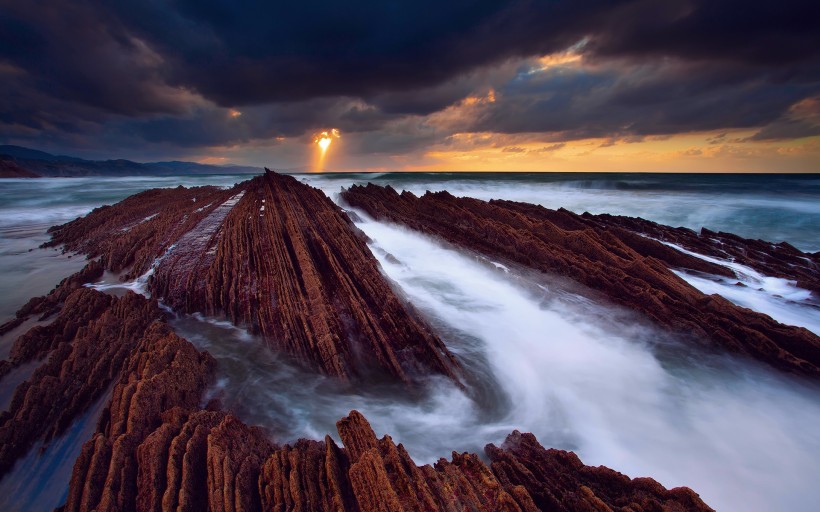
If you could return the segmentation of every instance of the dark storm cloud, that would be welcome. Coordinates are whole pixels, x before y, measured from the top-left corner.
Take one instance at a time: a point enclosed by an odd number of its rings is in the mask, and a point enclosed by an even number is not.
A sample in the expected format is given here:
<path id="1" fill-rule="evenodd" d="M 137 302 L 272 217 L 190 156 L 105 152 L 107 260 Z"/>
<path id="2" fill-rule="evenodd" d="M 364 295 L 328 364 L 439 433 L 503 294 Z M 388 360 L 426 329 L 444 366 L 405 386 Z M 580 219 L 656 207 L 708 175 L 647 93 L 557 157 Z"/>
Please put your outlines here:
<path id="1" fill-rule="evenodd" d="M 820 54 L 819 3 L 811 1 L 750 2 L 726 1 L 646 0 L 619 2 L 590 0 L 569 2 L 541 1 L 498 1 L 330 2 L 321 1 L 281 3 L 181 0 L 171 10 L 164 1 L 114 2 L 110 15 L 136 36 L 146 41 L 167 60 L 163 70 L 170 83 L 193 88 L 220 104 L 229 106 L 337 95 L 371 97 L 387 92 L 408 91 L 439 85 L 468 71 L 513 57 L 521 57 L 560 50 L 586 37 L 588 53 L 607 57 L 670 56 L 688 59 L 739 62 L 782 68 L 786 75 L 807 62 L 815 62 Z"/>
<path id="2" fill-rule="evenodd" d="M 678 63 L 632 65 L 620 63 L 604 67 L 559 68 L 530 74 L 524 73 L 499 91 L 499 101 L 485 104 L 476 115 L 465 117 L 463 125 L 456 127 L 460 131 L 493 131 L 505 133 L 542 132 L 561 133 L 568 139 L 633 135 L 656 135 L 726 128 L 754 128 L 777 121 L 791 106 L 818 90 L 816 83 L 810 81 L 785 84 L 760 74 L 749 75 L 746 65 L 730 71 L 726 66 L 712 63 Z"/>
<path id="3" fill-rule="evenodd" d="M 381 128 L 390 120 L 390 116 L 359 101 L 343 98 L 319 98 L 299 102 L 272 104 L 245 108 L 237 110 L 209 107 L 196 109 L 184 115 L 153 116 L 145 119 L 125 119 L 111 124 L 111 128 L 106 136 L 116 138 L 131 136 L 139 140 L 155 143 L 172 140 L 180 146 L 189 147 L 243 144 L 258 139 L 273 139 L 279 137 L 298 137 L 318 128 L 336 127 L 344 133 L 369 131 Z"/>
<path id="4" fill-rule="evenodd" d="M 820 54 L 820 32 L 817 27 L 820 16 L 820 2 L 804 0 L 772 1 L 729 0 L 709 1 L 667 0 L 660 2 L 653 0 L 625 2 L 607 11 L 595 21 L 596 28 L 590 42 L 589 50 L 603 56 L 674 56 L 689 60 L 719 60 L 769 66 L 780 68 L 792 64 L 815 62 Z"/>
<path id="5" fill-rule="evenodd" d="M 692 0 L 572 1 L 493 1 L 338 2 L 231 2 L 211 0 L 71 2 L 6 0 L 0 12 L 0 139 L 62 139 L 67 144 L 100 136 L 114 147 L 120 141 L 165 141 L 187 146 L 239 143 L 260 138 L 301 135 L 324 124 L 369 134 L 361 148 L 376 148 L 380 140 L 390 150 L 413 146 L 412 137 L 425 142 L 434 135 L 425 127 L 408 129 L 399 119 L 433 114 L 490 85 L 504 93 L 481 117 L 462 127 L 468 130 L 561 132 L 566 137 L 675 133 L 680 131 L 763 126 L 783 118 L 791 105 L 817 93 L 820 80 L 820 8 L 815 1 L 752 2 Z M 551 75 L 499 82 L 492 72 L 521 58 L 563 50 L 574 45 L 589 61 L 603 66 L 590 74 Z M 227 107 L 243 111 L 239 119 L 226 118 Z"/>

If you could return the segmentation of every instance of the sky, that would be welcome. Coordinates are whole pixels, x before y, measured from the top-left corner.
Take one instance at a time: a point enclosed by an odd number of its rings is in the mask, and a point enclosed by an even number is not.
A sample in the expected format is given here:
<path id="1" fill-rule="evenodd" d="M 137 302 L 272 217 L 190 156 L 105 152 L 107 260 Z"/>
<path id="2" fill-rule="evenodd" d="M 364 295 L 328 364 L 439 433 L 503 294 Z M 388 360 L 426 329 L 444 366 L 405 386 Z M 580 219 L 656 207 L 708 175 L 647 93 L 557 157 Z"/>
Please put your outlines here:
<path id="1" fill-rule="evenodd" d="M 630 171 L 695 172 L 820 172 L 820 2 L 796 0 L 479 1 L 455 0 L 292 2 L 205 0 L 70 0 L 0 0 L 0 142 L 92 159 L 126 158 L 138 161 L 187 160 L 217 164 L 264 165 L 275 169 L 354 171 Z M 321 162 L 317 134 L 336 133 Z"/>

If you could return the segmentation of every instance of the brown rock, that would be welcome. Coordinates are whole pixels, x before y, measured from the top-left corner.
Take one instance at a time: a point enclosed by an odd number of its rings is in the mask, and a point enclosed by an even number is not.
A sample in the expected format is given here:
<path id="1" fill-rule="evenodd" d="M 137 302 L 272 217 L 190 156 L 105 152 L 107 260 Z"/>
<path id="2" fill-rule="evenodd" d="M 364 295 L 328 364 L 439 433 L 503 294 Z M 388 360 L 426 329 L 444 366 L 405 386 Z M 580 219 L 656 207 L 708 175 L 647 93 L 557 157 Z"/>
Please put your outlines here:
<path id="1" fill-rule="evenodd" d="M 585 466 L 573 452 L 542 448 L 532 434 L 522 434 L 515 430 L 506 440 L 500 449 L 492 444 L 486 446 L 485 451 L 492 462 L 490 468 L 504 487 L 519 486 L 526 490 L 540 510 L 570 511 L 591 510 L 637 510 L 680 511 L 713 511 L 691 489 L 683 487 L 667 490 L 659 483 L 649 478 L 639 478 L 633 479 L 603 466 L 597 467 Z"/>
<path id="2" fill-rule="evenodd" d="M 432 334 L 413 309 L 398 298 L 382 275 L 362 236 L 342 211 L 320 191 L 303 184 L 291 177 L 268 172 L 244 185 L 244 196 L 227 212 L 217 212 L 183 237 L 174 251 L 158 266 L 152 286 L 159 296 L 176 309 L 189 312 L 201 311 L 211 315 L 226 315 L 234 322 L 262 334 L 277 350 L 282 350 L 330 375 L 350 379 L 381 373 L 408 382 L 418 375 L 434 372 L 456 378 L 458 365 L 439 338 Z"/>
<path id="3" fill-rule="evenodd" d="M 392 378 L 407 382 L 432 372 L 446 375 L 459 383 L 459 363 L 413 309 L 397 296 L 381 273 L 362 236 L 342 210 L 319 191 L 290 177 L 270 172 L 226 191 L 210 187 L 149 190 L 114 205 L 98 208 L 85 217 L 55 228 L 50 245 L 64 244 L 66 249 L 83 252 L 92 257 L 100 256 L 105 268 L 115 272 L 126 270 L 125 278 L 134 278 L 157 266 L 148 286 L 153 294 L 178 311 L 223 316 L 264 336 L 272 346 L 293 356 L 296 360 L 344 380 Z"/>
<path id="4" fill-rule="evenodd" d="M 584 220 L 599 227 L 616 226 L 647 237 L 675 244 L 696 253 L 742 264 L 769 276 L 798 281 L 799 286 L 812 291 L 816 294 L 820 293 L 820 253 L 805 253 L 785 242 L 773 243 L 762 240 L 746 239 L 730 233 L 716 232 L 703 228 L 699 233 L 686 228 L 673 228 L 642 219 L 619 216 L 583 214 Z"/>
<path id="5" fill-rule="evenodd" d="M 66 301 L 69 307 L 64 309 L 56 321 L 48 326 L 34 328 L 33 336 L 24 335 L 35 347 L 35 354 L 51 349 L 49 357 L 33 374 L 31 378 L 16 388 L 9 410 L 0 414 L 0 475 L 5 474 L 17 458 L 26 453 L 36 440 L 49 441 L 62 433 L 75 417 L 97 400 L 119 374 L 123 364 L 136 348 L 149 325 L 163 317 L 156 304 L 132 293 L 118 299 L 93 290 L 82 288 L 73 292 Z M 15 345 L 21 358 L 28 354 L 24 345 Z"/>
<path id="6" fill-rule="evenodd" d="M 86 216 L 50 229 L 52 239 L 43 246 L 49 247 L 63 245 L 64 250 L 84 253 L 90 258 L 101 256 L 103 267 L 116 273 L 129 269 L 122 279 L 131 279 L 147 272 L 158 257 L 162 255 L 184 234 L 191 230 L 221 204 L 237 193 L 234 189 L 225 190 L 210 186 L 187 188 L 181 187 L 170 189 L 152 189 L 131 196 L 113 206 L 103 206 L 95 209 Z"/>
<path id="7" fill-rule="evenodd" d="M 676 331 L 711 341 L 722 348 L 752 356 L 781 369 L 820 377 L 820 338 L 804 328 L 783 325 L 764 315 L 735 305 L 717 295 L 707 297 L 670 271 L 669 266 L 680 266 L 713 273 L 726 273 L 726 269 L 680 253 L 649 239 L 638 239 L 636 234 L 625 229 L 595 224 L 590 216 L 581 217 L 564 210 L 554 211 L 538 206 L 502 201 L 487 202 L 469 198 L 457 198 L 446 192 L 428 193 L 419 198 L 408 192 L 398 193 L 390 187 L 354 186 L 341 194 L 349 204 L 363 209 L 374 218 L 393 221 L 441 238 L 460 247 L 479 252 L 497 260 L 514 262 L 541 271 L 568 277 L 604 294 L 612 301 L 643 313 L 658 324 Z"/>
<path id="8" fill-rule="evenodd" d="M 462 511 L 613 510 L 631 506 L 633 510 L 711 510 L 688 488 L 667 490 L 652 479 L 631 479 L 609 469 L 584 466 L 573 453 L 543 449 L 531 434 L 513 433 L 501 449 L 491 445 L 486 448 L 493 463 L 490 469 L 475 455 L 454 453 L 452 462 L 441 460 L 433 466 L 416 466 L 402 446 L 394 444 L 388 435 L 378 440 L 362 414 L 354 411 L 336 425 L 346 447 L 340 450 L 329 437 L 324 442 L 304 441 L 277 451 L 266 462 L 260 478 L 260 485 L 264 510 L 355 510 L 366 511 L 389 510 L 410 511 L 425 510 Z"/>
<path id="9" fill-rule="evenodd" d="M 280 348 L 330 374 L 345 378 L 367 377 L 367 366 L 410 383 L 417 374 L 433 371 L 456 378 L 457 365 L 442 344 L 388 286 L 363 240 L 342 211 L 316 190 L 272 172 L 227 192 L 210 188 L 155 191 L 93 213 L 58 229 L 56 236 L 73 249 L 101 256 L 101 263 L 29 309 L 33 311 L 61 309 L 53 323 L 33 329 L 16 342 L 11 362 L 49 358 L 16 392 L 10 410 L 0 416 L 0 474 L 37 439 L 52 440 L 107 389 L 113 389 L 94 436 L 84 444 L 75 464 L 64 511 L 194 510 L 358 511 L 405 510 L 534 511 L 548 506 L 560 510 L 710 510 L 689 488 L 667 490 L 652 479 L 631 479 L 610 469 L 585 467 L 573 453 L 543 449 L 530 434 L 513 433 L 502 447 L 487 446 L 490 468 L 474 454 L 453 454 L 452 460 L 418 467 L 401 444 L 396 445 L 388 435 L 378 440 L 367 420 L 355 410 L 337 424 L 344 449 L 327 436 L 324 441 L 299 440 L 293 446 L 275 447 L 260 428 L 249 427 L 225 411 L 200 408 L 202 396 L 214 368 L 213 359 L 170 331 L 155 301 L 130 293 L 118 299 L 78 286 L 102 266 L 140 276 L 159 260 L 152 289 L 180 310 L 222 314 L 261 333 Z M 671 281 L 658 259 L 641 256 L 632 242 L 588 228 L 575 229 L 578 219 L 560 216 L 551 224 L 508 209 L 500 214 L 506 222 L 481 220 L 477 213 L 461 214 L 446 230 L 454 239 L 480 227 L 496 245 L 505 237 L 517 254 L 539 257 L 547 240 L 561 240 L 554 252 L 558 267 L 573 275 L 575 252 L 592 265 L 612 264 L 646 289 L 649 300 L 660 300 L 653 291 Z M 730 307 L 722 314 L 734 323 L 742 321 Z M 600 270 L 589 273 L 597 279 L 606 278 Z M 715 310 L 728 306 L 713 298 Z M 657 253 L 668 261 L 679 256 Z"/>
<path id="10" fill-rule="evenodd" d="M 196 408 L 213 370 L 214 362 L 209 354 L 199 352 L 187 341 L 174 334 L 166 324 L 157 321 L 143 330 L 140 345 L 134 348 L 124 363 L 107 409 L 101 415 L 96 436 L 84 445 L 82 453 L 75 463 L 69 493 L 66 510 L 133 510 L 140 494 L 142 503 L 158 503 L 156 482 L 161 479 L 156 466 L 165 469 L 164 460 L 176 460 L 174 451 L 158 449 L 164 444 L 156 442 L 157 434 L 149 445 L 143 446 L 144 441 L 163 424 L 163 413 L 171 408 L 190 409 Z M 152 484 L 150 488 L 144 483 L 141 491 L 139 483 L 143 479 Z M 169 423 L 180 425 L 179 420 Z M 204 456 L 200 462 L 204 465 Z"/>

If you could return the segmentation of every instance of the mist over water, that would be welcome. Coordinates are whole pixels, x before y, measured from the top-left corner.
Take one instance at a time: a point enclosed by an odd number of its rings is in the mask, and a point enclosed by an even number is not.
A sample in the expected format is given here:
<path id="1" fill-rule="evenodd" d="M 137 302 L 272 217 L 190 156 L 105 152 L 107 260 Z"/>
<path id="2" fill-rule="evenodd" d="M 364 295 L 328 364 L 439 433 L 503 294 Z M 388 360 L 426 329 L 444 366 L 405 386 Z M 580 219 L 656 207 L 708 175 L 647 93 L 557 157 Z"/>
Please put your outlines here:
<path id="1" fill-rule="evenodd" d="M 406 446 L 419 464 L 449 456 L 451 450 L 481 453 L 486 442 L 500 443 L 512 429 L 533 432 L 544 446 L 575 450 L 587 465 L 606 465 L 631 476 L 651 476 L 667 486 L 689 485 L 717 510 L 811 510 L 820 497 L 816 481 L 820 465 L 820 386 L 737 358 L 705 353 L 645 324 L 636 315 L 596 300 L 549 277 L 535 278 L 442 246 L 434 240 L 392 225 L 366 219 L 357 224 L 372 240 L 371 249 L 398 290 L 423 314 L 465 367 L 470 385 L 466 394 L 445 379 L 433 378 L 413 397 L 400 386 L 347 388 L 294 364 L 243 330 L 222 321 L 193 315 L 171 321 L 178 333 L 218 358 L 218 377 L 205 400 L 215 396 L 248 423 L 264 426 L 278 443 L 336 434 L 335 422 L 354 408 L 366 415 L 378 435 L 387 433 Z M 304 175 L 300 178 L 334 196 L 341 186 L 370 179 L 421 194 L 427 189 L 485 198 L 506 198 L 581 211 L 636 215 L 660 222 L 735 232 L 816 250 L 820 234 L 820 203 L 814 179 L 762 187 L 739 179 L 722 181 L 725 191 L 679 178 L 663 181 L 652 176 L 580 180 L 515 176 L 345 175 Z M 84 261 L 33 248 L 47 239 L 45 228 L 147 188 L 211 183 L 226 187 L 246 178 L 205 176 L 188 178 L 5 180 L 0 185 L 0 271 L 4 271 L 0 308 L 5 318 L 32 296 L 47 290 Z M 736 282 L 703 275 L 681 275 L 690 282 L 790 324 L 818 328 L 816 304 L 792 284 L 736 268 Z M 6 490 L 27 480 L 42 487 L 49 465 L 31 466 L 0 484 Z M 143 291 L 142 281 L 111 286 L 117 276 L 108 276 L 99 288 L 116 293 L 126 288 Z M 26 259 L 31 269 L 50 268 L 50 273 L 27 288 Z"/>
<path id="2" fill-rule="evenodd" d="M 219 360 L 219 380 L 210 393 L 248 422 L 265 426 L 277 442 L 291 442 L 300 437 L 319 438 L 328 433 L 335 437 L 335 422 L 352 409 L 359 409 L 371 422 L 378 435 L 389 433 L 420 463 L 431 463 L 455 450 L 481 453 L 486 442 L 500 443 L 512 429 L 533 432 L 544 446 L 575 450 L 587 465 L 606 465 L 632 476 L 651 476 L 668 487 L 690 485 L 716 510 L 803 510 L 820 497 L 814 481 L 820 469 L 820 440 L 811 426 L 820 421 L 820 388 L 815 384 L 778 374 L 754 363 L 702 352 L 642 323 L 634 314 L 569 291 L 558 282 L 529 283 L 501 268 L 447 248 L 419 234 L 383 223 L 364 221 L 358 224 L 374 242 L 370 245 L 386 273 L 435 328 L 472 377 L 496 390 L 470 388 L 466 395 L 445 379 L 431 379 L 419 397 L 410 397 L 399 388 L 340 389 L 334 382 L 293 365 L 244 331 L 224 322 L 189 315 L 173 322 L 177 331 Z"/>
<path id="3" fill-rule="evenodd" d="M 512 283 L 506 273 L 479 264 L 420 235 L 380 223 L 368 222 L 359 225 L 374 241 L 374 246 L 394 255 L 401 264 L 391 263 L 384 255 L 378 256 L 385 271 L 428 316 L 479 342 L 495 378 L 510 400 L 505 416 L 496 423 L 535 433 L 543 445 L 576 450 L 587 465 L 605 464 L 633 476 L 650 475 L 668 486 L 690 485 L 717 509 L 736 510 L 806 509 L 820 494 L 813 482 L 820 469 L 820 440 L 808 426 L 820 420 L 819 387 L 726 357 L 703 355 L 636 321 L 635 316 L 564 292 L 554 293 L 548 288 L 539 296 Z M 465 344 L 455 335 L 444 340 L 458 353 Z M 435 429 L 439 435 L 449 435 L 444 429 Z M 411 454 L 417 447 L 408 441 Z"/>

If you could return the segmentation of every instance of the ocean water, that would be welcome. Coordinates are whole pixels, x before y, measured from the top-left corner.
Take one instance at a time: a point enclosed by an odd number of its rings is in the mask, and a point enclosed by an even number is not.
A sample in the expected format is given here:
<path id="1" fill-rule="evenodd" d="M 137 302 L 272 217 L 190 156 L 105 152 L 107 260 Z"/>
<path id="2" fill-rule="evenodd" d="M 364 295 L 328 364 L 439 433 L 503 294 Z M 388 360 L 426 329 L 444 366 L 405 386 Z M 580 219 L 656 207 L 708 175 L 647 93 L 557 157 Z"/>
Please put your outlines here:
<path id="1" fill-rule="evenodd" d="M 676 227 L 683 226 L 698 230 L 702 227 L 730 232 L 749 238 L 758 238 L 774 242 L 787 241 L 802 250 L 811 252 L 820 251 L 820 175 L 696 174 L 594 173 L 408 173 L 363 174 L 336 173 L 303 175 L 305 180 L 328 193 L 334 194 L 349 183 L 390 185 L 399 190 L 407 190 L 419 195 L 427 191 L 447 190 L 457 196 L 467 196 L 482 199 L 506 199 L 542 205 L 549 208 L 562 207 L 575 212 L 606 213 L 640 217 Z"/>
<path id="2" fill-rule="evenodd" d="M 358 225 L 372 239 L 371 246 L 385 274 L 423 314 L 477 382 L 466 393 L 439 379 L 431 379 L 421 396 L 407 397 L 399 388 L 339 389 L 333 382 L 289 363 L 242 329 L 217 319 L 193 315 L 172 320 L 177 331 L 219 360 L 218 380 L 209 391 L 249 423 L 263 425 L 278 442 L 335 433 L 335 421 L 355 408 L 366 414 L 378 435 L 388 433 L 406 446 L 418 463 L 433 462 L 453 450 L 480 452 L 487 442 L 500 443 L 512 429 L 534 432 L 544 446 L 575 450 L 586 464 L 603 464 L 632 476 L 651 476 L 667 486 L 689 485 L 717 510 L 811 510 L 820 497 L 815 478 L 820 469 L 820 411 L 820 385 L 776 372 L 753 362 L 720 354 L 706 354 L 659 330 L 628 311 L 590 299 L 588 294 L 559 280 L 519 274 L 493 262 L 479 260 L 401 227 L 374 221 L 363 215 Z M 297 176 L 337 200 L 340 187 L 371 181 L 420 194 L 427 190 L 447 190 L 458 196 L 511 199 L 584 212 L 635 215 L 667 224 L 727 231 L 754 238 L 788 242 L 806 251 L 820 250 L 820 176 L 588 174 L 315 174 Z M 35 248 L 46 239 L 46 228 L 150 187 L 210 184 L 229 186 L 247 176 L 197 176 L 180 178 L 0 180 L 0 322 L 30 297 L 44 292 L 82 263 L 81 258 Z M 789 323 L 820 331 L 817 298 L 787 282 L 724 261 L 734 268 L 739 278 L 730 282 L 683 274 L 693 285 Z M 53 458 L 74 453 L 60 441 L 48 463 L 34 464 L 29 456 L 0 485 L 13 490 L 15 482 L 38 482 L 29 489 L 55 489 L 48 500 L 40 496 L 36 509 L 51 509 L 63 499 L 67 464 Z M 32 494 L 0 498 L 6 509 L 26 509 Z M 0 350 L 7 348 L 13 340 L 0 339 Z M 140 282 L 121 285 L 140 290 Z M 117 282 L 100 283 L 109 290 Z M 749 287 L 732 286 L 738 279 Z"/>

